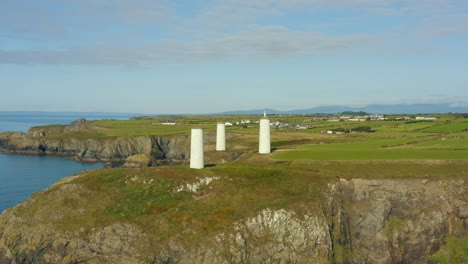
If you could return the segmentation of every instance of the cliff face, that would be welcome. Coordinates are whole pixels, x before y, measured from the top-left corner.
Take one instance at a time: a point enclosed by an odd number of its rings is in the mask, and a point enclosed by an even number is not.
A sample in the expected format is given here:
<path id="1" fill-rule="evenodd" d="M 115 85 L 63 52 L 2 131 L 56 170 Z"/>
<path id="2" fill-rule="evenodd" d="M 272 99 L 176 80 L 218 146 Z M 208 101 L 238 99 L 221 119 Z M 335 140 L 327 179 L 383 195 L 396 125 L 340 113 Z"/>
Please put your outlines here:
<path id="1" fill-rule="evenodd" d="M 59 139 L 47 138 L 41 135 L 45 131 L 34 131 L 27 134 L 21 133 L 0 133 L 0 146 L 5 152 L 26 154 L 47 155 L 57 155 L 70 156 L 77 160 L 88 161 L 122 161 L 133 155 L 140 154 L 144 154 L 157 159 L 176 160 L 186 160 L 189 156 L 189 140 L 187 136 L 169 136 L 165 137 L 153 136 L 142 136 L 127 138 L 112 138 L 99 140 L 91 139 L 69 138 Z"/>
<path id="2" fill-rule="evenodd" d="M 186 244 L 180 239 L 190 228 L 190 224 L 184 224 L 177 234 L 153 233 L 130 221 L 121 221 L 101 227 L 93 227 L 93 223 L 99 222 L 99 216 L 89 210 L 86 199 L 103 199 L 96 190 L 91 190 L 80 184 L 80 176 L 69 179 L 33 197 L 24 203 L 0 215 L 0 263 L 204 263 L 426 263 L 426 257 L 436 252 L 448 236 L 468 236 L 468 190 L 465 180 L 367 180 L 357 179 L 349 180 L 339 179 L 329 185 L 323 196 L 320 208 L 313 206 L 298 212 L 282 209 L 265 209 L 254 215 L 229 224 L 223 232 L 213 232 L 209 230 L 195 234 L 200 238 L 195 245 Z M 83 221 L 80 229 L 64 230 L 62 224 L 69 221 Z M 90 222 L 84 221 L 86 215 L 91 215 Z M 63 210 L 55 210 L 60 204 Z M 218 177 L 211 180 L 224 180 Z M 153 221 L 159 221 L 156 216 Z"/>
<path id="3" fill-rule="evenodd" d="M 465 180 L 367 180 L 355 179 L 349 181 L 341 180 L 331 187 L 327 196 L 329 200 L 326 210 L 332 236 L 334 255 L 334 259 L 339 263 L 426 263 L 420 258 L 425 255 L 430 255 L 439 249 L 448 234 L 467 235 L 468 227 L 468 191 Z"/>
<path id="4" fill-rule="evenodd" d="M 80 123 L 74 125 L 53 127 L 49 128 L 31 128 L 26 134 L 21 132 L 8 132 L 0 133 L 0 151 L 7 153 L 12 153 L 38 155 L 51 155 L 68 156 L 78 161 L 88 161 L 92 162 L 99 161 L 110 161 L 123 162 L 129 157 L 140 154 L 144 154 L 152 160 L 156 160 L 160 163 L 170 164 L 184 162 L 188 160 L 190 155 L 190 140 L 188 135 L 154 136 L 112 137 L 99 139 L 81 138 L 77 136 L 63 136 L 66 132 L 99 129 L 103 128 L 95 128 L 85 123 Z M 236 160 L 243 152 L 234 152 L 215 153 L 207 153 L 205 162 L 219 163 L 219 160 Z M 214 133 L 204 133 L 205 150 L 214 150 L 214 144 L 216 139 Z M 234 134 L 227 134 L 228 139 L 237 136 Z"/>

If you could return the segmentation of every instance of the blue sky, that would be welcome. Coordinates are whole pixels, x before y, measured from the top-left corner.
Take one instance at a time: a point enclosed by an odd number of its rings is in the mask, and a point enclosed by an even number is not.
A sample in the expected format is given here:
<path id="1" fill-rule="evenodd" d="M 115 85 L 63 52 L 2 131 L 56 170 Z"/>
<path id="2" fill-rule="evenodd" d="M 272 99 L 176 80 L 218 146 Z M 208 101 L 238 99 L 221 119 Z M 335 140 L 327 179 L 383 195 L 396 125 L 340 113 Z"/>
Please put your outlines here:
<path id="1" fill-rule="evenodd" d="M 468 0 L 213 0 L 203 1 L 159 0 L 2 0 L 0 6 L 0 111 L 34 110 L 47 111 L 88 111 L 158 113 L 204 113 L 237 110 L 271 108 L 286 110 L 328 105 L 363 106 L 369 104 L 420 103 L 445 103 L 468 106 Z"/>

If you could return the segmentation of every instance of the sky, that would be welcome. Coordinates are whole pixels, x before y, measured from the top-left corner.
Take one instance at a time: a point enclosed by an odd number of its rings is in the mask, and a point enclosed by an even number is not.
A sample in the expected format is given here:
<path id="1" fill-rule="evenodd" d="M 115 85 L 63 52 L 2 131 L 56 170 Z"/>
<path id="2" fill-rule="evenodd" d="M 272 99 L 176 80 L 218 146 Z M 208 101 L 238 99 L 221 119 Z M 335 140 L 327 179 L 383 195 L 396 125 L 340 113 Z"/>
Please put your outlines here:
<path id="1" fill-rule="evenodd" d="M 380 104 L 446 103 L 459 106 L 468 106 L 468 0 L 173 0 L 0 0 L 0 111 L 67 111 L 90 112 L 125 112 L 154 114 L 201 113 L 270 108 L 281 110 L 301 109 L 327 105 L 360 106 Z"/>

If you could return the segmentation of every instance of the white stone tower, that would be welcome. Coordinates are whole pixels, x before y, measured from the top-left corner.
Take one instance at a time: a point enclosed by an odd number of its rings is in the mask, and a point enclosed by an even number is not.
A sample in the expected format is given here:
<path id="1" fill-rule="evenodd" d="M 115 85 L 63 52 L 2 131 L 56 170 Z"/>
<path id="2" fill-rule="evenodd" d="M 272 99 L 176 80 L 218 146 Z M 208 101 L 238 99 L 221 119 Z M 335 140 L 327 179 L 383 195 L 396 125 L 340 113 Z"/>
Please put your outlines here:
<path id="1" fill-rule="evenodd" d="M 190 168 L 199 169 L 203 169 L 204 167 L 204 154 L 203 133 L 203 129 L 199 128 L 192 128 L 191 133 L 191 139 L 190 160 Z"/>
<path id="2" fill-rule="evenodd" d="M 271 153 L 270 138 L 270 122 L 268 118 L 264 112 L 264 117 L 261 118 L 260 122 L 259 143 L 259 153 L 262 154 L 266 154 Z"/>
<path id="3" fill-rule="evenodd" d="M 216 142 L 216 151 L 224 151 L 226 150 L 226 146 L 225 129 L 225 124 L 223 123 L 217 123 L 217 127 Z"/>

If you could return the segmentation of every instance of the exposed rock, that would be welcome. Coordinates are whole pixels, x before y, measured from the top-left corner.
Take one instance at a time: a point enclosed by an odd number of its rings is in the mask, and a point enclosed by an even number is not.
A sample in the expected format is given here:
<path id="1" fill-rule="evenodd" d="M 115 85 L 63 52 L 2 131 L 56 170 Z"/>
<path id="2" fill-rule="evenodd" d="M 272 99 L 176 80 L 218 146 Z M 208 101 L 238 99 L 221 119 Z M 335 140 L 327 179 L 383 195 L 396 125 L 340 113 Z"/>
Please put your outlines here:
<path id="1" fill-rule="evenodd" d="M 172 137 L 153 137 L 152 146 L 152 153 L 158 153 L 158 156 L 155 156 L 156 158 L 161 157 L 169 159 L 180 160 L 187 160 L 189 157 L 190 150 L 189 152 L 190 142 L 188 136 L 174 136 Z"/>
<path id="2" fill-rule="evenodd" d="M 104 168 L 112 168 L 113 166 L 112 162 L 106 162 L 103 167 Z"/>
<path id="3" fill-rule="evenodd" d="M 464 180 L 366 180 L 356 179 L 348 181 L 341 179 L 330 187 L 328 211 L 334 242 L 335 262 L 342 263 L 424 263 L 420 258 L 425 255 L 430 255 L 437 251 L 447 234 L 467 234 L 468 228 L 464 224 L 466 217 L 463 212 L 468 208 L 468 198 L 467 187 Z"/>
<path id="4" fill-rule="evenodd" d="M 124 164 L 123 167 L 130 168 L 137 168 L 148 167 L 152 165 L 154 163 L 152 159 L 149 155 L 143 154 L 137 154 L 132 156 L 131 156 L 126 159 Z"/>
<path id="5" fill-rule="evenodd" d="M 144 243 L 145 235 L 137 228 L 131 225 L 125 224 L 116 224 L 96 230 L 88 236 L 81 238 L 82 234 L 53 233 L 44 226 L 25 228 L 7 241 L 11 243 L 18 243 L 17 247 L 13 253 L 4 248 L 0 240 L 0 263 L 26 263 L 31 264 L 50 263 L 145 263 L 145 258 L 139 255 L 133 244 Z"/>
<path id="6" fill-rule="evenodd" d="M 152 136 L 142 136 L 127 138 L 110 138 L 101 140 L 93 139 L 67 138 L 67 137 L 56 139 L 39 136 L 42 133 L 56 133 L 31 129 L 28 134 L 7 132 L 8 133 L 0 133 L 0 147 L 5 152 L 9 153 L 59 155 L 64 156 L 69 156 L 76 160 L 83 161 L 123 161 L 130 156 L 138 154 L 143 154 L 162 160 L 175 160 L 184 161 L 189 158 L 189 140 L 187 136 L 170 136 L 166 137 Z M 66 126 L 68 128 L 75 126 Z M 80 125 L 87 125 L 85 123 Z"/>
<path id="7" fill-rule="evenodd" d="M 207 177 L 200 179 L 199 178 L 197 182 L 191 184 L 189 183 L 182 185 L 177 188 L 176 187 L 176 192 L 187 191 L 195 193 L 199 190 L 200 187 L 210 184 L 213 181 L 220 179 L 221 178 L 216 176 L 214 177 Z"/>
<path id="8" fill-rule="evenodd" d="M 64 132 L 66 126 L 62 125 L 48 125 L 50 126 L 35 127 L 31 127 L 26 134 L 27 137 L 42 137 L 48 135 L 58 135 Z"/>
<path id="9" fill-rule="evenodd" d="M 145 154 L 158 161 L 159 164 L 178 164 L 188 162 L 190 151 L 190 141 L 188 135 L 155 136 L 151 136 L 88 138 L 81 138 L 78 136 L 73 136 L 75 132 L 94 130 L 102 130 L 106 128 L 93 126 L 93 122 L 88 122 L 80 119 L 70 125 L 55 125 L 36 127 L 30 128 L 26 134 L 18 132 L 6 132 L 0 133 L 0 150 L 5 153 L 13 153 L 37 155 L 50 155 L 67 156 L 79 161 L 85 161 L 92 162 L 101 161 L 124 162 L 128 157 L 139 154 Z M 223 152 L 218 152 L 214 151 L 214 145 L 216 138 L 214 133 L 209 132 L 204 134 L 205 149 L 207 152 L 205 156 L 206 163 L 217 164 L 237 159 L 244 153 L 231 151 Z M 228 133 L 225 138 L 230 139 L 239 135 L 232 133 Z"/>
<path id="10" fill-rule="evenodd" d="M 218 245 L 218 249 L 212 258 L 213 263 L 325 263 L 329 262 L 328 256 L 331 255 L 331 241 L 328 231 L 328 227 L 324 216 L 307 215 L 299 216 L 292 212 L 281 209 L 276 211 L 269 209 L 265 209 L 256 216 L 234 224 L 235 233 L 229 234 L 221 234 L 216 237 L 216 241 Z"/>
<path id="11" fill-rule="evenodd" d="M 25 134 L 22 132 L 3 132 L 1 133 L 0 134 L 0 148 L 4 146 L 9 144 L 9 142 L 17 142 L 21 141 L 25 139 Z"/>
<path id="12" fill-rule="evenodd" d="M 87 122 L 86 118 L 78 118 L 71 123 L 73 124 L 86 123 Z"/>

